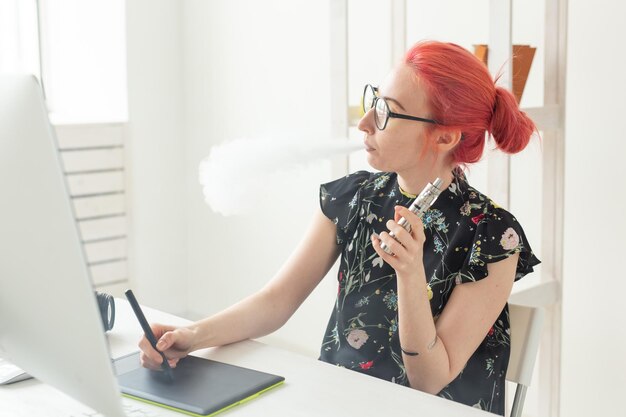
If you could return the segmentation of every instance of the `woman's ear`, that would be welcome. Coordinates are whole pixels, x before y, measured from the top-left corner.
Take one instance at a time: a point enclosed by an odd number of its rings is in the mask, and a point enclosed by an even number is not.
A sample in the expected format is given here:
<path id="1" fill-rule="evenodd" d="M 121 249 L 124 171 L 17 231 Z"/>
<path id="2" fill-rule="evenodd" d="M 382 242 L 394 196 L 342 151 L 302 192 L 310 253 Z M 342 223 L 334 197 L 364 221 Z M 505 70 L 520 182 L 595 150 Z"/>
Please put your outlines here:
<path id="1" fill-rule="evenodd" d="M 460 141 L 462 137 L 462 131 L 442 131 L 437 135 L 436 146 L 440 152 L 446 152 L 452 150 Z"/>

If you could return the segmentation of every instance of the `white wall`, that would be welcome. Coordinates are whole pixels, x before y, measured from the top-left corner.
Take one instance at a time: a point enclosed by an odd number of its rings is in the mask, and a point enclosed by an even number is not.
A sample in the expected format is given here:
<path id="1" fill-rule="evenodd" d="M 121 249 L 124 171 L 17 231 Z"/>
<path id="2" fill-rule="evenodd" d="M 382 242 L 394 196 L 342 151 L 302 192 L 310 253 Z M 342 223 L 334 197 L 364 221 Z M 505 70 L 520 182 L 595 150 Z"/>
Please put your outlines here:
<path id="1" fill-rule="evenodd" d="M 247 216 L 225 217 L 214 213 L 204 202 L 198 179 L 198 165 L 214 145 L 233 139 L 281 136 L 301 140 L 328 140 L 330 131 L 329 48 L 329 3 L 304 1 L 212 1 L 134 0 L 127 2 L 129 112 L 129 202 L 131 214 L 130 271 L 132 284 L 144 304 L 192 318 L 200 318 L 223 309 L 261 287 L 275 274 L 297 244 L 317 207 L 319 184 L 332 179 L 331 163 L 327 161 L 308 165 L 277 183 L 269 183 L 265 202 L 249 202 L 261 207 Z M 316 357 L 332 305 L 336 285 L 332 272 L 286 326 L 266 340 Z"/>
<path id="2" fill-rule="evenodd" d="M 332 179 L 329 162 L 314 165 L 300 172 L 297 181 L 287 181 L 283 184 L 267 184 L 266 200 L 274 202 L 249 201 L 251 207 L 260 206 L 247 216 L 225 217 L 214 213 L 204 202 L 198 179 L 198 162 L 208 154 L 212 146 L 231 139 L 286 136 L 295 141 L 330 139 L 329 42 L 329 2 L 294 1 L 199 0 L 184 2 L 183 27 L 184 78 L 187 138 L 185 182 L 187 188 L 188 220 L 188 304 L 190 317 L 201 317 L 221 310 L 263 286 L 278 270 L 300 239 L 318 205 L 318 184 Z M 321 288 L 283 329 L 268 340 L 316 356 L 334 300 L 333 278 L 326 280 Z"/>
<path id="3" fill-rule="evenodd" d="M 128 95 L 129 112 L 127 181 L 129 192 L 127 199 L 130 214 L 129 253 L 131 283 L 142 303 L 174 313 L 185 313 L 187 284 L 186 261 L 186 230 L 185 149 L 183 96 L 181 38 L 181 6 L 179 2 L 169 0 L 133 0 L 127 2 Z"/>
<path id="4" fill-rule="evenodd" d="M 623 214 L 626 201 L 623 182 L 626 145 L 622 122 L 626 113 L 624 98 L 626 94 L 626 59 L 623 52 L 626 29 L 623 19 L 626 14 L 626 5 L 616 1 L 569 1 L 567 84 L 565 206 L 564 231 L 565 235 L 563 301 L 561 404 L 561 416 L 623 415 L 623 391 L 626 386 L 626 279 L 623 266 L 626 219 Z"/>

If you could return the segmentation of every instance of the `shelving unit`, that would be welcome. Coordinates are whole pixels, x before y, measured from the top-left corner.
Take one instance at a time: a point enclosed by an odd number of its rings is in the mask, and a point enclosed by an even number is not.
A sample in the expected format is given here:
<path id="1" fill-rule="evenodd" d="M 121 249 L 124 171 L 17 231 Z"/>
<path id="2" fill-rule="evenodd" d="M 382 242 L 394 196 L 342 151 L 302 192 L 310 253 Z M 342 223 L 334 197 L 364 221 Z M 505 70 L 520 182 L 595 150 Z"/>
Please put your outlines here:
<path id="1" fill-rule="evenodd" d="M 547 311 L 545 328 L 540 351 L 538 373 L 535 377 L 538 388 L 538 414 L 542 416 L 559 416 L 561 329 L 561 309 L 560 305 L 562 277 L 564 156 L 565 70 L 567 28 L 566 24 L 567 0 L 545 0 L 545 28 L 543 49 L 544 61 L 544 103 L 542 107 L 522 108 L 535 122 L 542 135 L 542 237 L 542 271 L 540 283 L 524 290 L 513 293 L 510 300 L 515 303 L 543 306 Z M 512 31 L 513 17 L 512 0 L 490 0 L 490 64 L 490 70 L 493 74 L 503 62 L 512 62 Z M 508 177 L 502 178 L 498 175 L 489 175 L 490 180 L 488 193 L 492 195 L 502 194 L 501 201 L 510 202 L 510 157 L 501 154 L 494 160 L 490 157 L 488 164 L 488 172 L 508 172 Z M 511 66 L 506 64 L 504 76 L 499 81 L 501 85 L 511 89 Z"/>

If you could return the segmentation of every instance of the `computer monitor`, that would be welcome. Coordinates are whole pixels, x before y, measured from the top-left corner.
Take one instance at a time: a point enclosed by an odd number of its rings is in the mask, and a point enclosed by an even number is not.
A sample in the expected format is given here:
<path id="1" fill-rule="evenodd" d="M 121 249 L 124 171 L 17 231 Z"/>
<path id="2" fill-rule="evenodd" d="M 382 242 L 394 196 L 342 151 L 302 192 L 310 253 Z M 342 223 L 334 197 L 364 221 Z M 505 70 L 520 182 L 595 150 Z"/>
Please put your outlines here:
<path id="1" fill-rule="evenodd" d="M 101 318 L 87 268 L 78 230 L 74 218 L 55 138 L 48 119 L 40 85 L 32 75 L 0 75 L 0 230 L 0 356 L 8 359 L 41 381 L 57 388 L 93 409 L 110 417 L 123 417 L 122 401 L 110 359 Z"/>

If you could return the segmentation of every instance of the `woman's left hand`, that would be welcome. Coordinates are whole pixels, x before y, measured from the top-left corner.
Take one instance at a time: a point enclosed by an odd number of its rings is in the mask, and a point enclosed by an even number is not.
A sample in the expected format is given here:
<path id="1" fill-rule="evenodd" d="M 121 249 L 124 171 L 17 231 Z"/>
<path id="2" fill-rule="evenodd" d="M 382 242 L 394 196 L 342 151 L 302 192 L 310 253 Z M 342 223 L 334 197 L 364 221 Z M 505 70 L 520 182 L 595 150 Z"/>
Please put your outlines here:
<path id="1" fill-rule="evenodd" d="M 403 206 L 395 206 L 395 211 L 394 220 L 389 220 L 386 224 L 387 228 L 394 233 L 396 239 L 390 236 L 388 232 L 383 232 L 379 235 L 373 234 L 371 238 L 374 248 L 378 255 L 394 269 L 398 276 L 410 276 L 416 274 L 423 266 L 423 246 L 425 239 L 423 224 L 418 216 Z M 411 226 L 411 232 L 407 232 L 404 228 L 397 223 L 403 216 Z M 393 255 L 388 254 L 380 247 L 381 241 L 387 245 L 391 250 Z"/>

